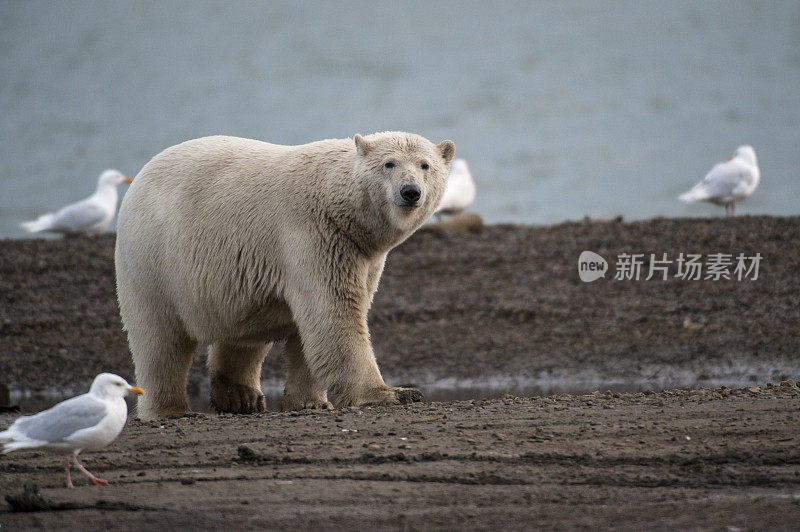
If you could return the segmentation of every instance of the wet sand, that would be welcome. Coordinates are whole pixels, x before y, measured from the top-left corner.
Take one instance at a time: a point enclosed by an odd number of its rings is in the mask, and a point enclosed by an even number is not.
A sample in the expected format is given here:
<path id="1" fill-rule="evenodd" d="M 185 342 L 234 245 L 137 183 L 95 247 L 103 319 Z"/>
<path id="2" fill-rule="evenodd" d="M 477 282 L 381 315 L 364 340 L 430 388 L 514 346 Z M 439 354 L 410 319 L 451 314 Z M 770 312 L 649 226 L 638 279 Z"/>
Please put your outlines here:
<path id="1" fill-rule="evenodd" d="M 358 409 L 326 413 L 288 413 L 184 419 L 147 423 L 131 420 L 118 440 L 103 451 L 88 454 L 82 459 L 90 470 L 113 483 L 109 488 L 91 487 L 75 472 L 76 489 L 66 489 L 59 458 L 33 451 L 0 458 L 0 494 L 18 496 L 26 483 L 40 486 L 38 512 L 18 513 L 0 507 L 0 524 L 11 530 L 36 527 L 50 528 L 117 529 L 145 526 L 185 529 L 253 528 L 290 529 L 330 528 L 455 529 L 583 528 L 660 529 L 795 529 L 800 510 L 799 390 L 793 386 L 769 388 L 702 390 L 655 393 L 576 395 L 445 403 L 423 403 L 407 407 Z M 60 504 L 69 505 L 70 511 L 50 509 Z"/>
<path id="2" fill-rule="evenodd" d="M 309 527 L 474 528 L 527 526 L 649 528 L 793 528 L 800 514 L 799 389 L 790 380 L 798 377 L 800 306 L 800 218 L 744 217 L 731 220 L 654 220 L 643 222 L 578 222 L 545 227 L 490 226 L 473 235 L 423 229 L 391 254 L 369 321 L 381 369 L 389 384 L 412 383 L 433 389 L 435 384 L 495 382 L 495 390 L 526 383 L 571 386 L 583 394 L 426 403 L 403 407 L 308 413 L 272 413 L 260 416 L 211 416 L 153 423 L 131 420 L 120 438 L 107 449 L 84 456 L 87 467 L 115 484 L 109 488 L 65 488 L 58 458 L 35 451 L 0 456 L 0 495 L 19 495 L 25 483 L 39 486 L 41 512 L 16 513 L 0 502 L 0 524 L 10 528 L 154 525 L 180 527 L 304 528 Z M 0 241 L 0 380 L 15 390 L 84 390 L 94 374 L 107 369 L 132 379 L 133 373 L 114 298 L 112 234 L 94 239 Z M 584 284 L 577 277 L 577 256 L 588 248 L 614 261 L 620 253 L 761 253 L 760 278 L 754 281 L 610 280 Z M 657 389 L 686 385 L 696 387 L 723 382 L 741 387 L 624 394 L 622 382 Z M 266 362 L 262 377 L 270 382 L 283 379 L 279 350 Z M 190 375 L 190 387 L 201 387 L 206 378 L 200 353 Z M 0 428 L 14 418 L 2 415 Z"/>

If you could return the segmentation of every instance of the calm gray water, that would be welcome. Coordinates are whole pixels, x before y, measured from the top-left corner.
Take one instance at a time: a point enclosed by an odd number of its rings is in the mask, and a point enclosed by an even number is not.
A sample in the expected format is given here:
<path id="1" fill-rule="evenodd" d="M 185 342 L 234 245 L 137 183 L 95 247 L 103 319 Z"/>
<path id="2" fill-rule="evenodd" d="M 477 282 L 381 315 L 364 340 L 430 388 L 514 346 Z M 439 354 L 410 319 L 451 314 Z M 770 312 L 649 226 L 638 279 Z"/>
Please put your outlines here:
<path id="1" fill-rule="evenodd" d="M 0 15 L 0 237 L 21 237 L 19 222 L 92 193 L 98 173 L 109 166 L 133 175 L 157 152 L 182 140 L 212 134 L 230 134 L 289 144 L 384 130 L 412 130 L 437 141 L 448 137 L 456 142 L 458 156 L 468 159 L 479 188 L 475 210 L 490 222 L 550 223 L 570 219 L 622 215 L 628 218 L 719 215 L 723 209 L 708 205 L 685 206 L 674 198 L 743 142 L 755 146 L 763 173 L 761 188 L 736 211 L 754 214 L 798 214 L 800 147 L 800 1 L 693 1 L 423 2 L 129 2 L 48 2 L 1 0 Z"/>

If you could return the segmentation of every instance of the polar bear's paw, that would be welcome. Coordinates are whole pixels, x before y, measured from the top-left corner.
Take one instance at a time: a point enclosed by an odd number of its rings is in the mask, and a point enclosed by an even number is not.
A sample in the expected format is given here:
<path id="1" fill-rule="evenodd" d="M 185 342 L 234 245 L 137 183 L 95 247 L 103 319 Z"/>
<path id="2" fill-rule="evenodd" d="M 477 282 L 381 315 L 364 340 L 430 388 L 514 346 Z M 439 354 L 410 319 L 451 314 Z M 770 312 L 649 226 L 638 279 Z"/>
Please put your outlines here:
<path id="1" fill-rule="evenodd" d="M 361 399 L 356 401 L 340 400 L 341 406 L 362 406 L 389 405 L 408 404 L 422 401 L 423 395 L 421 391 L 413 388 L 393 388 L 387 387 L 374 390 Z"/>
<path id="2" fill-rule="evenodd" d="M 412 388 L 393 388 L 400 404 L 408 404 L 416 402 L 421 402 L 424 396 L 420 390 Z"/>
<path id="3" fill-rule="evenodd" d="M 211 405 L 219 412 L 239 414 L 249 414 L 267 411 L 265 398 L 260 389 L 254 388 L 250 386 L 229 382 L 221 377 L 212 377 L 210 394 L 211 396 Z"/>
<path id="4" fill-rule="evenodd" d="M 179 419 L 185 417 L 189 417 L 192 413 L 190 411 L 178 408 L 171 408 L 169 409 L 165 409 L 158 411 L 158 413 L 154 415 L 140 415 L 140 419 Z"/>
<path id="5" fill-rule="evenodd" d="M 282 411 L 294 411 L 308 409 L 332 410 L 333 406 L 329 401 L 320 399 L 306 399 L 284 395 L 281 405 Z"/>
<path id="6" fill-rule="evenodd" d="M 172 416 L 171 417 L 179 418 L 200 419 L 204 419 L 210 417 L 204 413 L 191 411 L 187 411 L 180 415 Z"/>

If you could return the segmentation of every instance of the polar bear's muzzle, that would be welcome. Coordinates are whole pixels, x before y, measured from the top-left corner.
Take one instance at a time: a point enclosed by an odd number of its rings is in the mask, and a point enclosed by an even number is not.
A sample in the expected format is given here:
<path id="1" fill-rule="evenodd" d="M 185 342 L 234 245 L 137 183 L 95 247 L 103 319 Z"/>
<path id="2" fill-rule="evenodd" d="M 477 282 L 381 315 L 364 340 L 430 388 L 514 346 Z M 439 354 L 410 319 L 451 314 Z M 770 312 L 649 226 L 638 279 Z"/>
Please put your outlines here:
<path id="1" fill-rule="evenodd" d="M 419 205 L 419 201 L 421 197 L 421 192 L 418 186 L 413 184 L 407 184 L 400 187 L 399 196 L 395 196 L 395 203 L 397 206 L 409 208 L 415 208 Z"/>

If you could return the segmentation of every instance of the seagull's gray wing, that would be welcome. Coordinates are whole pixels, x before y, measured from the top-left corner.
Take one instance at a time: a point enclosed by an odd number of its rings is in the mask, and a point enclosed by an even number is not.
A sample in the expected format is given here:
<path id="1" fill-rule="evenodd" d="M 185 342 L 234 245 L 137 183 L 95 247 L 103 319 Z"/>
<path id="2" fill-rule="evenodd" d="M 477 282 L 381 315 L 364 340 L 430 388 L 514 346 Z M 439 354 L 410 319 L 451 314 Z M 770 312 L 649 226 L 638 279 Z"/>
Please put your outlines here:
<path id="1" fill-rule="evenodd" d="M 715 165 L 712 169 L 696 187 L 705 191 L 709 197 L 725 197 L 731 195 L 736 188 L 742 184 L 748 178 L 747 176 L 750 172 L 748 168 L 737 160 L 733 160 Z"/>
<path id="2" fill-rule="evenodd" d="M 99 400 L 87 395 L 83 395 L 62 402 L 50 409 L 31 416 L 20 418 L 15 424 L 17 429 L 26 436 L 31 439 L 55 443 L 63 440 L 80 430 L 98 425 L 108 412 L 106 405 Z"/>
<path id="3" fill-rule="evenodd" d="M 66 206 L 54 214 L 51 222 L 52 229 L 59 230 L 80 231 L 84 229 L 89 228 L 99 223 L 105 218 L 107 214 L 105 210 L 97 204 L 90 201 L 85 200 L 80 202 Z"/>

